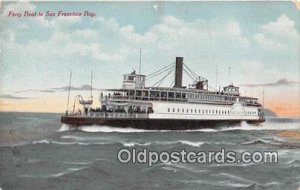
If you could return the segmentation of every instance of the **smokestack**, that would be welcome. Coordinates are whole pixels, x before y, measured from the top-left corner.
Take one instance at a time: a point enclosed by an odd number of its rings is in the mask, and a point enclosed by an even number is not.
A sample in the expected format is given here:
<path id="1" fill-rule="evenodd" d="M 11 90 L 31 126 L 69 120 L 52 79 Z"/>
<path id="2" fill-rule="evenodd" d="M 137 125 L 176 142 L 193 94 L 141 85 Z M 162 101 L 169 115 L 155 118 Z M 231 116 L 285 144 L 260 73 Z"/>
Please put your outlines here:
<path id="1" fill-rule="evenodd" d="M 182 88 L 182 79 L 183 63 L 183 57 L 176 57 L 176 63 L 175 78 L 175 83 L 174 87 L 177 88 Z"/>

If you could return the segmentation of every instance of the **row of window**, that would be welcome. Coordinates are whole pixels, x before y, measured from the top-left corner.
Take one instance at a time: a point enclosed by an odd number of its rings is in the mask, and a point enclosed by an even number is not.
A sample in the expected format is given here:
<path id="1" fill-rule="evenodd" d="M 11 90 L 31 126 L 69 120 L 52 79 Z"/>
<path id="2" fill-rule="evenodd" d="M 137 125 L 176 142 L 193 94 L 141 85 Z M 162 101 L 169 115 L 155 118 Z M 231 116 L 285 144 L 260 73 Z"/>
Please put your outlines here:
<path id="1" fill-rule="evenodd" d="M 228 110 L 221 110 L 215 109 L 217 110 L 211 109 L 185 109 L 181 108 L 183 109 L 177 108 L 168 108 L 168 112 L 179 113 L 193 113 L 198 114 L 196 113 L 201 114 L 214 114 L 225 115 L 229 115 L 230 113 L 230 111 Z M 245 114 L 250 115 L 254 115 L 257 113 L 254 111 L 246 111 Z"/>
<path id="2" fill-rule="evenodd" d="M 137 91 L 131 90 L 129 92 L 130 97 L 131 96 L 139 96 L 148 97 L 148 95 L 151 97 L 159 97 L 173 99 L 171 98 L 182 99 L 180 98 L 185 99 L 186 97 L 190 99 L 197 99 L 210 100 L 214 100 L 225 101 L 223 100 L 234 101 L 235 99 L 235 97 L 226 97 L 218 95 L 210 95 L 195 93 L 191 93 L 189 94 L 177 92 L 155 91 L 135 90 Z M 223 95 L 222 93 L 221 95 Z"/>
<path id="3" fill-rule="evenodd" d="M 188 98 L 197 99 L 211 100 L 224 101 L 224 100 L 233 101 L 236 99 L 232 97 L 229 97 L 218 96 L 208 95 L 200 95 L 194 94 L 190 94 L 189 93 Z"/>

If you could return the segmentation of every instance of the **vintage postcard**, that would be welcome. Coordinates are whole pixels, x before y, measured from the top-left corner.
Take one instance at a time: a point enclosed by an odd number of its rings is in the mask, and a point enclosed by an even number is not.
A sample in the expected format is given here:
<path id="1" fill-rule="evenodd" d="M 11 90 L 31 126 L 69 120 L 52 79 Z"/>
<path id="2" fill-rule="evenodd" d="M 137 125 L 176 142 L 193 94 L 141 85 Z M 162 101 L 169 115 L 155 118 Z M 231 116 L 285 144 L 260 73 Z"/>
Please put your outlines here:
<path id="1" fill-rule="evenodd" d="M 161 189 L 203 189 L 207 190 L 224 189 L 272 189 L 300 190 L 300 1 L 80 1 L 5 1 L 0 2 L 0 171 L 0 190 L 38 190 Z"/>

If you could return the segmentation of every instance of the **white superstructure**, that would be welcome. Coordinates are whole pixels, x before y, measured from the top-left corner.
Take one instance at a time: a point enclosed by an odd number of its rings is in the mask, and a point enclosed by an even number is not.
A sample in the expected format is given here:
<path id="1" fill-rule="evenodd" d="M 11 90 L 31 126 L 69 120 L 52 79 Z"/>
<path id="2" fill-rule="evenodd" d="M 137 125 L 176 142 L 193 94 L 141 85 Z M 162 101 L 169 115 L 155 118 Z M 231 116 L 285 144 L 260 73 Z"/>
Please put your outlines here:
<path id="1" fill-rule="evenodd" d="M 119 118 L 122 112 L 124 117 L 130 117 L 130 115 L 143 114 L 143 118 L 151 119 L 180 120 L 217 120 L 228 121 L 232 120 L 249 121 L 258 121 L 263 120 L 263 114 L 262 107 L 258 102 L 257 98 L 241 96 L 239 92 L 239 87 L 232 85 L 225 86 L 222 91 L 208 91 L 208 81 L 201 77 L 197 77 L 189 87 L 182 87 L 182 70 L 184 69 L 183 58 L 177 56 L 176 60 L 175 79 L 175 85 L 169 88 L 163 87 L 146 87 L 145 84 L 146 76 L 133 72 L 129 74 L 125 74 L 123 82 L 122 89 L 109 89 L 101 93 L 100 100 L 102 106 L 100 110 L 103 112 L 107 112 L 113 117 L 117 114 Z M 102 115 L 100 114 L 92 113 L 92 116 Z"/>

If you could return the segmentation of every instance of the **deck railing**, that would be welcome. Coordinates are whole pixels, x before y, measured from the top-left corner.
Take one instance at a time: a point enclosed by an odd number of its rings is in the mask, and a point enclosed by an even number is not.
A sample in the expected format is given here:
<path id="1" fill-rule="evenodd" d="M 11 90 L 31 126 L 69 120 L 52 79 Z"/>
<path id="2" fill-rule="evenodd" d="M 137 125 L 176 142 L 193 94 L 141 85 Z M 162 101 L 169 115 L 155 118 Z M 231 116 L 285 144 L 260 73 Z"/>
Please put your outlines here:
<path id="1" fill-rule="evenodd" d="M 117 100 L 124 101 L 133 100 L 152 101 L 168 101 L 185 102 L 202 103 L 221 104 L 232 104 L 236 101 L 230 100 L 222 100 L 198 98 L 185 98 L 167 97 L 161 97 L 143 96 L 127 96 L 117 95 L 114 95 L 110 96 L 106 96 L 100 97 L 100 101 L 112 101 Z M 248 102 L 240 101 L 242 102 L 246 105 L 253 106 L 262 106 L 258 103 L 254 102 Z"/>
<path id="2" fill-rule="evenodd" d="M 187 98 L 182 98 L 168 97 L 162 97 L 146 96 L 123 96 L 116 95 L 112 96 L 108 96 L 100 97 L 101 102 L 102 101 L 104 101 L 109 100 L 107 101 L 116 100 L 136 100 L 153 101 L 173 101 L 186 102 L 187 100 Z"/>
<path id="3" fill-rule="evenodd" d="M 148 118 L 148 114 L 144 113 L 126 113 L 110 112 L 104 112 L 100 113 L 94 112 L 92 112 L 88 114 L 88 116 L 98 118 Z"/>
<path id="4" fill-rule="evenodd" d="M 69 116 L 79 117 L 83 117 L 100 118 L 113 118 L 117 119 L 135 118 L 148 118 L 148 115 L 150 114 L 144 113 L 127 113 L 109 112 L 90 112 L 86 115 L 81 113 L 76 112 L 78 113 L 69 113 Z"/>

